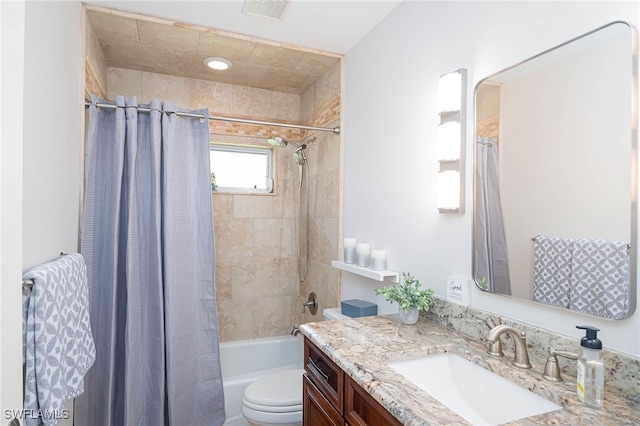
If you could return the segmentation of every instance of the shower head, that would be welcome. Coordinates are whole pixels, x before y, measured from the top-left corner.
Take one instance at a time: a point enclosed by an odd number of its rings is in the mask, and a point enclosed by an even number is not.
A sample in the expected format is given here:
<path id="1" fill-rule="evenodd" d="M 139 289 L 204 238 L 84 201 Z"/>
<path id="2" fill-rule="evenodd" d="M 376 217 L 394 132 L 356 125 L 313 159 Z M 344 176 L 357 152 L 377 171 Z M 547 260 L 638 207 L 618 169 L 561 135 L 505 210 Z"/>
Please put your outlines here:
<path id="1" fill-rule="evenodd" d="M 303 145 L 296 149 L 296 150 L 293 155 L 294 159 L 294 160 L 299 166 L 303 166 L 306 164 L 307 160 L 304 150 L 306 148 L 306 144 L 303 144 Z"/>
<path id="2" fill-rule="evenodd" d="M 286 146 L 290 144 L 299 149 L 300 145 L 294 142 L 285 139 L 279 136 L 275 136 L 267 139 L 267 141 L 270 145 L 278 147 L 282 147 Z"/>
<path id="3" fill-rule="evenodd" d="M 275 136 L 267 139 L 267 141 L 270 145 L 278 147 L 286 146 L 289 142 L 279 136 Z"/>
<path id="4" fill-rule="evenodd" d="M 309 143 L 316 144 L 316 137 L 311 138 L 301 144 L 300 145 L 294 142 L 285 139 L 279 136 L 268 137 L 267 142 L 271 145 L 277 147 L 282 147 L 286 146 L 290 144 L 296 148 L 296 149 L 293 155 L 295 161 L 299 166 L 303 166 L 307 163 L 307 159 L 304 151 Z"/>

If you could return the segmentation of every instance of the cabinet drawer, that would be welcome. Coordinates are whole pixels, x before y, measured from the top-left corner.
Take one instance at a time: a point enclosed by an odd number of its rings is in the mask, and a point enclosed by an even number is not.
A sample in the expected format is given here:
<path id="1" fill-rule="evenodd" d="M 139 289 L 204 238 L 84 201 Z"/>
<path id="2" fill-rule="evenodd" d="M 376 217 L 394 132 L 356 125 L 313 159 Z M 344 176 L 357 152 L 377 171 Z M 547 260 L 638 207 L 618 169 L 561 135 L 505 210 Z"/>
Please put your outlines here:
<path id="1" fill-rule="evenodd" d="M 311 381 L 306 374 L 303 377 L 303 425 L 308 426 L 343 426 L 344 422 L 342 417 L 336 410 L 327 400 Z"/>
<path id="2" fill-rule="evenodd" d="M 326 398 L 342 417 L 343 409 L 344 372 L 331 360 L 311 342 L 305 336 L 304 352 L 305 366 L 305 370 L 310 380 Z"/>
<path id="3" fill-rule="evenodd" d="M 346 422 L 352 426 L 401 426 L 402 424 L 381 405 L 376 400 L 360 387 L 357 383 L 347 376 L 345 379 L 345 404 L 344 417 Z"/>

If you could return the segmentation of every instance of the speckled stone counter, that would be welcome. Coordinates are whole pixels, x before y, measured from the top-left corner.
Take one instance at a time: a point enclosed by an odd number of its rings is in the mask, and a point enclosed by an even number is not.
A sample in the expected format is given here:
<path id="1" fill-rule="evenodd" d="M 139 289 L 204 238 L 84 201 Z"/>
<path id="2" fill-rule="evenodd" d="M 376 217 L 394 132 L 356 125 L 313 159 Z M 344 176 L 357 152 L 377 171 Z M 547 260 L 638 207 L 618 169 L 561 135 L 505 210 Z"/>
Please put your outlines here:
<path id="1" fill-rule="evenodd" d="M 487 355 L 485 343 L 421 317 L 416 325 L 401 325 L 396 315 L 390 315 L 335 321 L 315 322 L 301 325 L 299 330 L 390 412 L 405 425 L 460 425 L 469 423 L 388 366 L 386 362 L 418 357 L 435 353 L 453 352 L 550 400 L 561 406 L 560 410 L 508 423 L 512 425 L 640 425 L 639 406 L 635 398 L 629 398 L 614 391 L 606 391 L 604 407 L 600 409 L 590 409 L 578 400 L 575 391 L 575 378 L 565 377 L 565 381 L 557 383 L 547 381 L 541 377 L 545 360 L 530 359 L 534 367 L 529 370 L 519 369 L 512 365 L 513 353 L 505 349 L 505 357 L 497 358 Z"/>

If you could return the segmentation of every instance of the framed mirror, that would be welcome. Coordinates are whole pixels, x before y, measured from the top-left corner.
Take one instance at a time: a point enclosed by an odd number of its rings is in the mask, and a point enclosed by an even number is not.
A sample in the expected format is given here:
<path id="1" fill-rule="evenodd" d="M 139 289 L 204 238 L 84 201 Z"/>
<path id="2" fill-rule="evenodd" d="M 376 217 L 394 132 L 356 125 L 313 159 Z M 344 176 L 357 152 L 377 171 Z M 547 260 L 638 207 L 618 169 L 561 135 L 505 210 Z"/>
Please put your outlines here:
<path id="1" fill-rule="evenodd" d="M 637 49 L 634 29 L 624 22 L 613 22 L 481 80 L 475 87 L 476 145 L 474 164 L 473 276 L 477 286 L 484 291 L 616 320 L 628 317 L 635 309 L 636 277 L 636 205 L 637 107 L 634 59 Z"/>

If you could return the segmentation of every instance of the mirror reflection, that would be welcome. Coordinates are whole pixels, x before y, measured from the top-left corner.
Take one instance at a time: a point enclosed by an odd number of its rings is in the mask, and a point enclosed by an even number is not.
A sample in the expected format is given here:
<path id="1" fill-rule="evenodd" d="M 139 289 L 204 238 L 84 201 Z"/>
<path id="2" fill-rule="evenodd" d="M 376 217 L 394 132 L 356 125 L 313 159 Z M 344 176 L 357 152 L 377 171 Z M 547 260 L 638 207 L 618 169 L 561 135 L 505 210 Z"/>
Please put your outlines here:
<path id="1" fill-rule="evenodd" d="M 636 216 L 635 211 L 635 144 L 633 137 L 634 90 L 632 29 L 626 23 L 616 22 L 591 32 L 484 79 L 476 87 L 476 142 L 474 181 L 474 224 L 473 273 L 477 286 L 486 291 L 607 318 L 622 319 L 633 313 L 635 301 Z"/>

